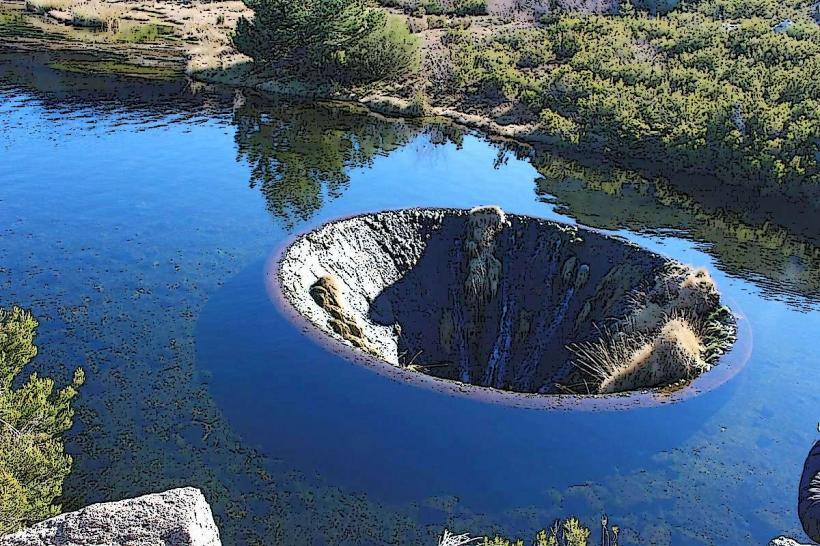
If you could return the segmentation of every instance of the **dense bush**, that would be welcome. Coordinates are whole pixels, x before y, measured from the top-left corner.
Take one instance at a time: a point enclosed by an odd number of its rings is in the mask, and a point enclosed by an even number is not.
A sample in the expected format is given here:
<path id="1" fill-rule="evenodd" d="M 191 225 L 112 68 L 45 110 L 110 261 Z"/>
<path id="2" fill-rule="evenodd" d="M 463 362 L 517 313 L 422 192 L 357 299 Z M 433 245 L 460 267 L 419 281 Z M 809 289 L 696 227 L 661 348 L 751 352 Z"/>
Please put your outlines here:
<path id="1" fill-rule="evenodd" d="M 677 11 L 659 19 L 637 12 L 631 16 L 563 16 L 544 26 L 502 32 L 480 39 L 465 32 L 451 31 L 444 41 L 449 45 L 458 92 L 521 103 L 542 121 L 542 130 L 572 142 L 590 145 L 616 156 L 649 162 L 662 162 L 667 169 L 693 170 L 729 179 L 777 185 L 780 190 L 800 192 L 820 190 L 820 27 L 807 19 L 796 2 L 778 4 L 775 0 L 710 0 L 682 5 Z M 797 23 L 785 32 L 775 32 L 772 25 L 790 15 Z"/>
<path id="2" fill-rule="evenodd" d="M 84 378 L 82 370 L 75 370 L 72 384 L 54 393 L 54 380 L 33 374 L 18 387 L 17 377 L 37 353 L 34 339 L 37 321 L 27 312 L 15 307 L 8 311 L 0 310 L 0 535 L 14 531 L 24 526 L 59 513 L 60 507 L 53 502 L 62 494 L 62 484 L 71 467 L 71 458 L 64 453 L 61 435 L 71 427 L 73 414 L 70 404 Z"/>
<path id="3" fill-rule="evenodd" d="M 429 15 L 455 15 L 459 16 L 478 15 L 487 15 L 487 0 L 381 0 L 380 3 L 385 6 L 399 8 L 415 12 L 422 11 Z"/>
<path id="4" fill-rule="evenodd" d="M 395 78 L 417 69 L 419 44 L 418 38 L 411 35 L 403 19 L 388 16 L 381 10 L 371 7 L 366 0 L 244 0 L 247 6 L 255 11 L 253 19 L 240 18 L 232 41 L 237 49 L 251 57 L 259 66 L 289 71 L 300 77 L 347 83 L 359 83 Z"/>
<path id="5" fill-rule="evenodd" d="M 349 47 L 345 53 L 343 66 L 348 72 L 347 78 L 352 81 L 361 82 L 380 80 L 396 80 L 403 76 L 416 71 L 420 63 L 418 37 L 411 35 L 404 19 L 397 16 L 387 16 L 384 26 Z"/>

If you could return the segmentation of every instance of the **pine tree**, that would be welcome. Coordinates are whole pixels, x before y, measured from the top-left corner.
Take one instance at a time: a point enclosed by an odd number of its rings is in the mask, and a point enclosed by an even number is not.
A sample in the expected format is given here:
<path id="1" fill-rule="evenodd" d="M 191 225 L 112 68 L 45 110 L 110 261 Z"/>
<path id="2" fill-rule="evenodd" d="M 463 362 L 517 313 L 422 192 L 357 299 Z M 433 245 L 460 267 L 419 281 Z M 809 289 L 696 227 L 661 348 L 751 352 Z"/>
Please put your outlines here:
<path id="1" fill-rule="evenodd" d="M 70 405 L 84 379 L 83 370 L 77 369 L 70 385 L 56 392 L 52 378 L 39 378 L 35 372 L 18 388 L 14 388 L 15 381 L 25 367 L 37 354 L 34 338 L 38 323 L 28 312 L 14 306 L 10 311 L 0 310 L 0 535 L 14 531 L 24 526 L 59 513 L 60 507 L 53 502 L 62 492 L 62 484 L 71 467 L 71 458 L 64 453 L 61 436 L 72 424 L 73 410 Z"/>
<path id="2" fill-rule="evenodd" d="M 241 18 L 238 24 L 234 39 L 237 49 L 251 57 L 258 63 L 280 66 L 302 66 L 306 63 L 313 67 L 326 65 L 349 46 L 384 28 L 386 20 L 386 13 L 369 7 L 366 0 L 304 0 L 297 2 L 290 0 L 244 0 L 246 5 L 254 11 L 254 19 Z"/>

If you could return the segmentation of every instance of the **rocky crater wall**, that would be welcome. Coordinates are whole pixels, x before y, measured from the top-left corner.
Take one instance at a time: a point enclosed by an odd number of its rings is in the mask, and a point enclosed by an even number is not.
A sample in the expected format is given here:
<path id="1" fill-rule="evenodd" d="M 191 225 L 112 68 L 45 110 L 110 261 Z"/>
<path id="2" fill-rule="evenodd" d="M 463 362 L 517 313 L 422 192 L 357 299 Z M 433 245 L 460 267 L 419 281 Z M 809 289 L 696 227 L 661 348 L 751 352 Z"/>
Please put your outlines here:
<path id="1" fill-rule="evenodd" d="M 724 306 L 708 273 L 678 263 L 626 241 L 583 228 L 522 216 L 506 214 L 495 206 L 472 209 L 409 209 L 369 214 L 333 222 L 298 238 L 285 252 L 277 276 L 285 299 L 304 317 L 328 335 L 392 365 L 454 381 L 522 393 L 561 394 L 601 394 L 680 385 L 711 368 L 734 341 L 734 319 Z"/>

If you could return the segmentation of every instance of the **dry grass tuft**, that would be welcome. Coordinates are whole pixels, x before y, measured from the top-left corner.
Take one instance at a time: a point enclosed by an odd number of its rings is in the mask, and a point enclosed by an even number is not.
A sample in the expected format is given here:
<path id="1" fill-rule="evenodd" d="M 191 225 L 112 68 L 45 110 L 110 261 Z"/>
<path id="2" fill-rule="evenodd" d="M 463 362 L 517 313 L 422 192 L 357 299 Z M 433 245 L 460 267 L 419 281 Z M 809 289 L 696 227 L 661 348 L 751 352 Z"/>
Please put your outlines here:
<path id="1" fill-rule="evenodd" d="M 567 347 L 575 356 L 575 366 L 590 376 L 597 383 L 597 393 L 612 393 L 670 385 L 682 380 L 690 379 L 709 368 L 702 358 L 704 348 L 696 325 L 681 317 L 668 317 L 659 333 L 651 338 L 637 331 L 606 333 L 598 340 Z"/>
<path id="2" fill-rule="evenodd" d="M 126 10 L 122 7 L 113 5 L 99 0 L 93 0 L 75 5 L 71 8 L 72 24 L 77 26 L 110 30 L 117 28 L 120 19 L 124 14 Z"/>
<path id="3" fill-rule="evenodd" d="M 574 364 L 578 369 L 592 377 L 599 386 L 625 368 L 636 353 L 650 341 L 644 334 L 605 330 L 599 338 L 595 341 L 573 344 L 568 346 L 569 351 L 575 356 Z"/>
<path id="4" fill-rule="evenodd" d="M 75 0 L 26 0 L 25 5 L 26 10 L 32 12 L 39 14 L 44 14 L 53 10 L 65 10 L 71 7 Z"/>
<path id="5" fill-rule="evenodd" d="M 702 344 L 699 337 L 691 323 L 681 318 L 678 318 L 667 321 L 658 338 L 658 342 L 674 344 L 676 349 L 687 355 L 698 357 L 703 349 Z"/>
<path id="6" fill-rule="evenodd" d="M 192 41 L 194 45 L 190 46 L 190 59 L 188 69 L 190 73 L 212 70 L 221 70 L 236 62 L 231 62 L 231 58 L 237 56 L 231 44 L 229 35 L 217 25 L 203 15 L 192 18 L 185 23 L 182 32 L 184 38 Z"/>

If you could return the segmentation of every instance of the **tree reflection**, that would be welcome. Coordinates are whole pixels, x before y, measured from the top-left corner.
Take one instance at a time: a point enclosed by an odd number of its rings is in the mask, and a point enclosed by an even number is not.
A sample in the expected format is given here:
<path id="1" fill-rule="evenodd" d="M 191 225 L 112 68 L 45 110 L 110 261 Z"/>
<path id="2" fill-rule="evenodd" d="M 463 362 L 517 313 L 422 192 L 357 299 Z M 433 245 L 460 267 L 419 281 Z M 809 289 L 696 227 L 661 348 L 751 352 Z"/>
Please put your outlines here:
<path id="1" fill-rule="evenodd" d="M 384 156 L 407 144 L 416 136 L 426 132 L 432 144 L 443 144 L 451 141 L 460 144 L 462 136 L 459 130 L 438 125 L 425 126 L 373 116 L 344 107 L 279 103 L 267 105 L 260 100 L 246 100 L 235 109 L 234 119 L 239 159 L 247 161 L 251 167 L 250 186 L 261 190 L 266 200 L 268 210 L 289 228 L 298 222 L 307 220 L 329 200 L 340 196 L 349 185 L 349 170 L 370 166 L 376 156 Z"/>
<path id="2" fill-rule="evenodd" d="M 542 200 L 554 203 L 560 211 L 589 226 L 610 230 L 625 229 L 647 233 L 668 231 L 685 232 L 688 238 L 709 244 L 703 249 L 716 258 L 727 272 L 740 276 L 760 286 L 766 294 L 799 306 L 811 305 L 820 299 L 820 249 L 810 238 L 770 222 L 755 223 L 743 218 L 738 212 L 728 209 L 723 202 L 726 196 L 716 195 L 717 202 L 713 203 L 684 194 L 663 180 L 649 181 L 632 172 L 605 166 L 590 167 L 543 152 L 532 161 L 542 175 L 536 182 L 536 192 Z"/>

